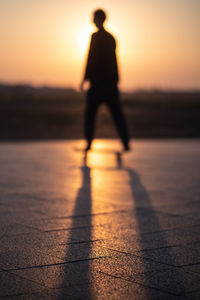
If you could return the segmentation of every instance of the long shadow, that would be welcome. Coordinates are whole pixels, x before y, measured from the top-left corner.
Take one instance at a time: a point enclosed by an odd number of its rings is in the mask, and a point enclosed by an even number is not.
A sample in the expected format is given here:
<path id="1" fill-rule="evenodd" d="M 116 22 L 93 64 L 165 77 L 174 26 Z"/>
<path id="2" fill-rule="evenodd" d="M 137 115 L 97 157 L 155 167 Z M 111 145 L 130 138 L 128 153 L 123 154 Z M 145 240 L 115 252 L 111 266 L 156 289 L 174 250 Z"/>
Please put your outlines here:
<path id="1" fill-rule="evenodd" d="M 185 289 L 182 276 L 179 270 L 173 267 L 174 266 L 176 265 L 174 255 L 169 247 L 166 239 L 162 230 L 159 220 L 153 207 L 151 201 L 151 199 L 140 178 L 139 173 L 134 170 L 130 168 L 126 168 L 129 175 L 130 181 L 130 185 L 135 206 L 136 219 L 140 234 L 140 239 L 141 251 L 147 249 L 147 235 L 143 233 L 147 231 L 147 225 L 145 221 L 145 217 L 148 217 L 149 223 L 149 232 L 156 232 L 157 236 L 159 239 L 160 245 L 162 245 L 162 255 L 166 256 L 168 262 L 166 265 L 166 269 L 171 269 L 172 268 L 172 272 L 167 275 L 162 275 L 162 272 L 156 271 L 152 264 L 153 260 L 147 258 L 144 253 L 141 252 L 141 256 L 143 260 L 143 264 L 144 268 L 146 285 L 155 289 L 164 291 L 177 296 L 185 294 Z M 155 292 L 151 288 L 149 291 L 149 299 L 155 300 Z M 166 279 L 166 284 L 164 288 L 162 284 Z M 144 208 L 141 208 L 141 201 L 144 206 Z M 171 273 L 171 278 L 167 277 Z M 171 285 L 173 291 L 169 289 Z"/>
<path id="2" fill-rule="evenodd" d="M 66 253 L 66 264 L 64 270 L 61 287 L 65 288 L 65 293 L 83 299 L 91 299 L 90 284 L 90 266 L 89 268 L 92 235 L 91 226 L 91 207 L 92 203 L 91 188 L 91 171 L 87 164 L 87 155 L 84 158 L 84 164 L 81 169 L 82 173 L 82 184 L 77 195 L 73 215 L 74 215 L 70 231 L 68 249 Z M 158 291 L 166 292 L 166 299 L 170 299 L 170 294 L 179 296 L 185 294 L 185 290 L 181 274 L 177 268 L 172 267 L 176 265 L 174 255 L 168 245 L 163 232 L 158 218 L 154 209 L 149 195 L 142 182 L 138 173 L 134 169 L 123 167 L 122 158 L 117 153 L 116 158 L 116 169 L 120 170 L 124 170 L 128 172 L 130 180 L 130 185 L 135 206 L 135 211 L 136 219 L 140 235 L 140 240 L 141 250 L 147 249 L 147 234 L 144 234 L 147 226 L 144 221 L 145 217 L 145 214 L 147 214 L 153 228 L 152 232 L 156 232 L 157 236 L 162 247 L 162 251 L 168 258 L 168 264 L 165 265 L 166 269 L 172 269 L 174 285 L 172 286 L 178 285 L 177 292 L 170 289 L 171 279 L 170 279 L 168 288 L 161 286 L 157 285 L 157 280 L 159 272 L 155 270 L 155 265 L 153 260 L 145 256 L 142 252 L 137 255 L 142 258 L 144 271 L 144 278 L 145 282 L 141 285 L 149 287 L 149 291 L 148 300 L 155 300 L 155 290 Z M 78 241 L 79 233 L 76 229 L 80 228 L 80 211 L 83 210 L 86 217 L 84 221 L 84 236 Z M 141 201 L 144 207 L 145 208 L 141 208 Z M 75 295 L 73 290 L 77 290 Z M 80 249 L 80 257 L 78 253 Z M 139 279 L 137 283 L 141 283 Z M 63 297 L 58 298 L 63 300 Z"/>
<path id="3" fill-rule="evenodd" d="M 155 300 L 155 293 L 154 289 L 166 292 L 173 295 L 180 296 L 184 296 L 186 292 L 181 272 L 175 267 L 176 264 L 174 255 L 171 250 L 168 244 L 163 232 L 158 218 L 152 204 L 151 199 L 148 193 L 141 180 L 139 173 L 132 168 L 128 168 L 123 166 L 122 156 L 116 155 L 116 161 L 117 169 L 125 170 L 129 173 L 130 184 L 133 200 L 135 208 L 135 214 L 138 227 L 140 235 L 140 241 L 141 251 L 140 256 L 143 261 L 145 285 L 150 287 L 148 300 Z M 167 256 L 167 263 L 164 268 L 157 271 L 152 263 L 154 260 L 145 255 L 142 251 L 146 249 L 148 250 L 151 248 L 147 247 L 148 239 L 148 232 L 156 232 L 157 238 L 162 249 L 162 256 Z M 170 273 L 163 276 L 161 273 L 165 270 L 173 271 L 171 273 L 172 278 L 168 278 Z M 159 280 L 168 282 L 165 287 L 157 283 Z M 147 231 L 147 223 L 145 220 L 146 216 L 150 223 Z M 159 258 L 155 260 L 159 265 Z M 166 298 L 170 297 L 170 295 L 166 295 Z M 172 289 L 171 291 L 170 286 Z"/>
<path id="4" fill-rule="evenodd" d="M 68 241 L 67 250 L 65 257 L 66 263 L 62 274 L 61 293 L 63 292 L 70 296 L 78 297 L 80 299 L 91 299 L 89 286 L 90 284 L 89 274 L 90 272 L 89 265 L 91 245 L 91 207 L 92 203 L 91 190 L 91 174 L 90 169 L 87 165 L 87 161 L 84 159 L 84 163 L 81 168 L 82 176 L 82 183 L 77 195 L 75 202 L 75 206 L 73 212 L 73 217 Z M 69 299 L 61 294 L 58 299 Z"/>

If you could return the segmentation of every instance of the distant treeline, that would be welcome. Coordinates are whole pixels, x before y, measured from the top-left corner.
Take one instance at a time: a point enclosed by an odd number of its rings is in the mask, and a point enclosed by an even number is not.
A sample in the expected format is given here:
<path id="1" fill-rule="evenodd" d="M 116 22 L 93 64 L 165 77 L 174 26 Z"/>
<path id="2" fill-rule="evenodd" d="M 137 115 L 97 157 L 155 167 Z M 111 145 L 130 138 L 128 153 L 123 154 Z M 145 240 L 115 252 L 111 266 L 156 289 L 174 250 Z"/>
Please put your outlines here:
<path id="1" fill-rule="evenodd" d="M 39 87 L 34 87 L 30 85 L 12 85 L 0 84 L 0 99 L 5 101 L 6 100 L 24 100 L 28 101 L 35 100 L 54 100 L 56 101 L 61 100 L 65 101 L 76 100 L 84 100 L 84 94 L 79 92 L 72 88 L 58 88 L 45 86 Z M 200 101 L 200 90 L 192 91 L 183 91 L 179 90 L 175 91 L 165 91 L 156 89 L 158 90 L 138 90 L 131 92 L 121 92 L 121 96 L 123 101 L 131 101 L 151 102 L 157 103 L 161 101 L 169 102 L 172 101 L 182 101 L 180 102 L 189 101 L 196 102 Z"/>
<path id="2" fill-rule="evenodd" d="M 42 86 L 44 87 L 34 87 L 30 85 L 8 85 L 0 84 L 0 99 L 6 101 L 18 100 L 22 101 L 24 100 L 28 101 L 37 100 L 58 100 L 77 99 L 82 98 L 80 93 L 75 90 L 71 88 L 57 88 Z"/>
<path id="3" fill-rule="evenodd" d="M 8 85 L 0 84 L 0 140 L 48 139 L 52 139 L 83 138 L 83 122 L 85 106 L 85 95 L 73 89 L 44 87 L 38 88 L 27 85 Z M 121 93 L 124 113 L 125 113 L 130 133 L 133 138 L 183 138 L 200 137 L 200 91 L 189 92 L 181 91 L 144 91 L 140 90 L 132 93 Z M 107 109 L 103 106 L 98 115 L 96 137 L 109 138 L 118 137 Z"/>

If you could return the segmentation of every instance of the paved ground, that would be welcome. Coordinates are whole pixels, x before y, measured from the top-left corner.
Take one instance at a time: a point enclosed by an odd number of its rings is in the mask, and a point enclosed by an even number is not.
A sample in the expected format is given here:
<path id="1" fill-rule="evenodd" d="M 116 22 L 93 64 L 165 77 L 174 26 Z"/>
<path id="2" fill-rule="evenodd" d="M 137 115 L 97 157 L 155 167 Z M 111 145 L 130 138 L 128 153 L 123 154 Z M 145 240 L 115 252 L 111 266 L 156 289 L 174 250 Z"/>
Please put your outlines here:
<path id="1" fill-rule="evenodd" d="M 86 161 L 82 152 L 76 149 L 83 146 L 83 141 L 27 143 L 0 143 L 0 152 L 0 298 L 5 299 L 136 299 L 200 299 L 200 145 L 200 141 L 153 141 L 138 140 L 132 142 L 134 151 L 123 156 L 121 162 L 110 149 L 119 147 L 118 141 L 96 141 L 96 150 L 89 153 Z"/>

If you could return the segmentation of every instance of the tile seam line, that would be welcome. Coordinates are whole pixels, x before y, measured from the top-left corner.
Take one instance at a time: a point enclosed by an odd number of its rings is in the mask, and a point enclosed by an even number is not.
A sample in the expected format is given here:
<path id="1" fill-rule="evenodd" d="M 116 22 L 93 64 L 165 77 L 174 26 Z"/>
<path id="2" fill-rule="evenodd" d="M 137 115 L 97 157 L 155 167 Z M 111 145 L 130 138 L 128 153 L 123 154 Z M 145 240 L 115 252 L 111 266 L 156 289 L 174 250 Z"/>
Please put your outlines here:
<path id="1" fill-rule="evenodd" d="M 44 220 L 54 220 L 67 219 L 76 218 L 90 216 L 106 215 L 112 214 L 116 214 L 125 212 L 129 212 L 129 210 L 121 210 L 117 211 L 108 212 L 100 213 L 87 214 L 75 215 L 63 217 L 49 218 L 41 219 Z"/>
<path id="2" fill-rule="evenodd" d="M 112 257 L 110 256 L 102 256 L 98 257 L 85 259 L 81 259 L 72 261 L 68 261 L 52 264 L 48 264 L 36 266 L 24 267 L 20 268 L 8 269 L 1 269 L 1 272 L 7 272 L 23 270 L 33 269 L 37 269 L 46 267 L 59 266 L 69 264 L 81 262 L 91 261 L 100 259 Z"/>
<path id="3" fill-rule="evenodd" d="M 151 259 L 151 258 L 139 256 L 134 254 L 121 251 L 110 248 L 105 248 L 115 252 L 120 253 L 127 255 L 128 255 L 138 258 L 144 259 L 148 261 L 153 261 L 151 262 L 157 263 L 159 264 L 168 266 L 173 267 L 179 267 L 177 266 L 165 263 L 155 260 Z M 104 248 L 106 247 L 101 247 Z"/>
<path id="4" fill-rule="evenodd" d="M 151 289 L 164 293 L 175 296 L 183 296 L 179 294 L 177 294 L 172 293 L 156 288 L 151 286 L 145 285 L 141 283 L 136 280 L 136 282 L 133 278 L 133 280 L 128 279 L 124 277 L 112 275 L 105 272 L 99 271 L 98 272 L 111 277 L 123 280 L 129 282 L 133 282 L 138 285 L 140 286 L 144 286 L 143 287 Z"/>

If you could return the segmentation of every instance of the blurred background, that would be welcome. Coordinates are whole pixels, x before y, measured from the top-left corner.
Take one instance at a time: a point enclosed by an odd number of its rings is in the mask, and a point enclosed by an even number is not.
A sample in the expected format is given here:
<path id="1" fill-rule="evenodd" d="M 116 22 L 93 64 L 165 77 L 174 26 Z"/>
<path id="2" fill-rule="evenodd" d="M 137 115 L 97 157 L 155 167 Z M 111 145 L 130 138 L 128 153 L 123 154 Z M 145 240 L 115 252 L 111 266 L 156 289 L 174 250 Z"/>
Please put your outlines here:
<path id="1" fill-rule="evenodd" d="M 117 41 L 117 52 L 120 75 L 120 85 L 121 97 L 129 128 L 132 137 L 162 138 L 177 137 L 200 137 L 200 43 L 199 39 L 200 17 L 200 0 L 123 0 L 83 0 L 56 0 L 37 0 L 33 1 L 19 0 L 0 0 L 0 39 L 1 43 L 0 58 L 0 140 L 83 138 L 83 118 L 85 102 L 85 95 L 78 91 L 79 84 L 83 76 L 86 57 L 91 33 L 96 30 L 92 23 L 92 13 L 97 8 L 103 8 L 107 13 L 108 17 L 105 27 L 113 34 Z M 97 122 L 96 138 L 116 137 L 117 135 L 110 116 L 106 108 L 102 107 Z"/>

